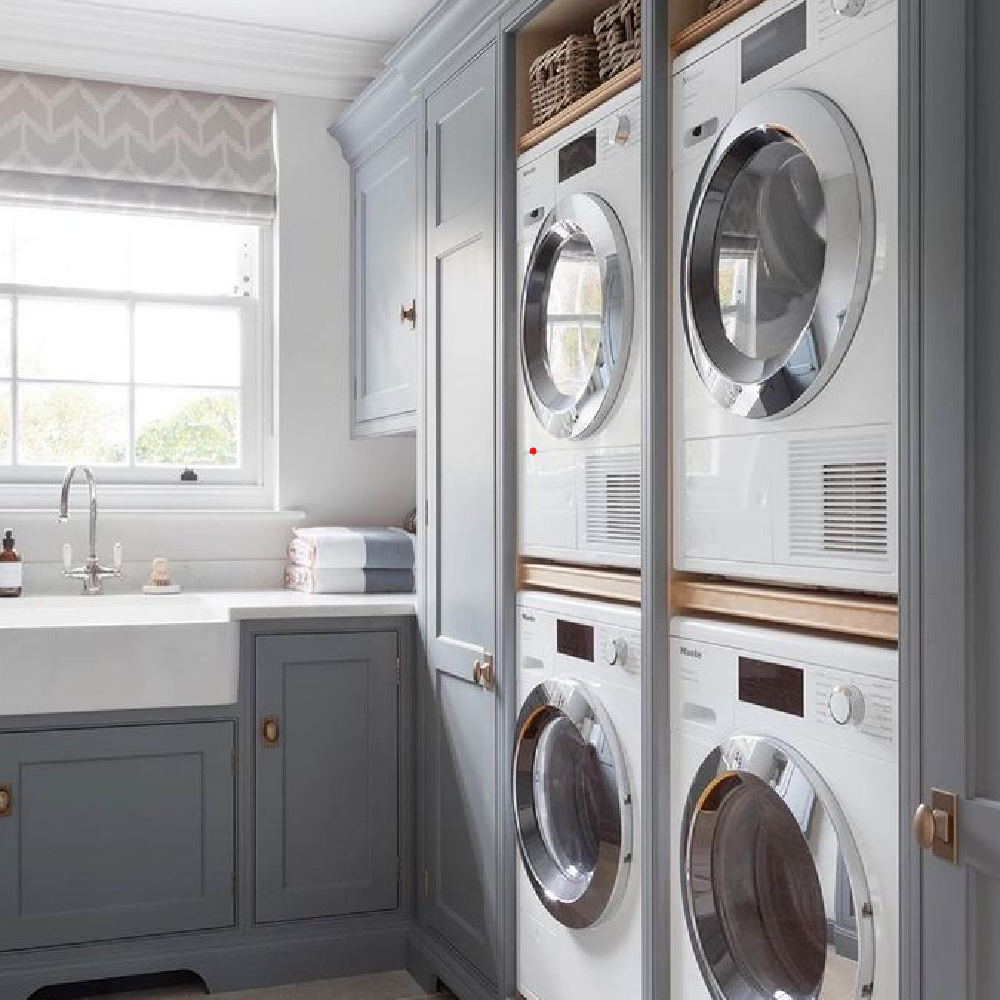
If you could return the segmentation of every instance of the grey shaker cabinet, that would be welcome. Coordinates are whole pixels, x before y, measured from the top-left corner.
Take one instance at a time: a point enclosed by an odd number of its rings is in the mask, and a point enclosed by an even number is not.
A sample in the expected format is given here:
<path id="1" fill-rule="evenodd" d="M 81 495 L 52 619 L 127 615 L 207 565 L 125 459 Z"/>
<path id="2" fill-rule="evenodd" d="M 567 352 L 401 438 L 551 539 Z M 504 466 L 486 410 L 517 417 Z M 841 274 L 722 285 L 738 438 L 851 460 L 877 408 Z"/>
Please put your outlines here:
<path id="1" fill-rule="evenodd" d="M 256 726 L 255 777 L 255 918 L 258 923 L 395 910 L 399 904 L 398 785 L 398 639 L 395 631 L 264 635 L 256 637 L 254 671 Z"/>
<path id="2" fill-rule="evenodd" d="M 234 725 L 230 722 L 211 722 L 0 733 L 0 784 L 8 790 L 7 809 L 0 819 L 0 950 L 9 951 L 70 943 L 78 944 L 173 932 L 227 927 L 235 924 L 235 828 Z"/>
<path id="3" fill-rule="evenodd" d="M 417 399 L 416 369 L 418 326 L 423 308 L 417 295 L 418 215 L 418 134 L 416 121 L 410 123 L 374 152 L 353 165 L 354 214 L 353 253 L 353 433 L 357 436 L 415 431 Z"/>

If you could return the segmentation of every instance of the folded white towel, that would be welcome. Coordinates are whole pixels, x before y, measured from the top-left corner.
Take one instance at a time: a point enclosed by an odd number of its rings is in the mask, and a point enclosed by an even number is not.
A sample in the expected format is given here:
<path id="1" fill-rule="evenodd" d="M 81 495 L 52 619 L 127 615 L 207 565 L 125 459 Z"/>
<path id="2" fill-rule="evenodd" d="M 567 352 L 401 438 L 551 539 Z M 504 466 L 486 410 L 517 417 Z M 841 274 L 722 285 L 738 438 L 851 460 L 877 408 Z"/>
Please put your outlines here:
<path id="1" fill-rule="evenodd" d="M 413 536 L 398 528 L 364 529 L 338 527 L 296 528 L 287 553 L 292 563 L 313 568 L 372 569 L 390 569 L 413 570 L 415 553 Z"/>
<path id="2" fill-rule="evenodd" d="M 412 570 L 311 568 L 292 564 L 286 567 L 285 576 L 286 588 L 300 592 L 320 594 L 347 593 L 355 594 L 372 593 L 412 593 L 414 589 L 414 574 Z"/>

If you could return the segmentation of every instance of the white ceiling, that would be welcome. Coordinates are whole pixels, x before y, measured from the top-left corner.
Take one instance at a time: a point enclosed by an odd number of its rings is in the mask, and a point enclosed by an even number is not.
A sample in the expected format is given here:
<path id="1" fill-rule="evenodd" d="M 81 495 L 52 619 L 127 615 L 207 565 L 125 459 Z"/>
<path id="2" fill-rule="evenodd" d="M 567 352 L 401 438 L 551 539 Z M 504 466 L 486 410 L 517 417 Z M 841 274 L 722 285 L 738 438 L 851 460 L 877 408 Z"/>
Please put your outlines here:
<path id="1" fill-rule="evenodd" d="M 403 37 L 434 4 L 435 0 L 99 0 L 103 5 L 132 10 L 184 15 L 226 20 L 238 23 L 305 31 L 346 38 L 393 42 Z M 87 0 L 69 0 L 74 3 L 83 3 Z"/>

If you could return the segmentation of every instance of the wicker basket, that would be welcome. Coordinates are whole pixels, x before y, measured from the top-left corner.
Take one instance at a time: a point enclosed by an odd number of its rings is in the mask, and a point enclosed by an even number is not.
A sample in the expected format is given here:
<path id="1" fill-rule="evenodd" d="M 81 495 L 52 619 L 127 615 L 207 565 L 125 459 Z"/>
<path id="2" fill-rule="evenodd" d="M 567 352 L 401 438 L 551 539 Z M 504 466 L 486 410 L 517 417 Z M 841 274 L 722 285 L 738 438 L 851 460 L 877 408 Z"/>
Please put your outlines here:
<path id="1" fill-rule="evenodd" d="M 594 21 L 594 31 L 598 45 L 600 79 L 605 81 L 640 60 L 641 52 L 641 0 L 621 0 L 600 14 Z"/>
<path id="2" fill-rule="evenodd" d="M 533 125 L 540 125 L 594 89 L 599 85 L 597 41 L 590 35 L 570 35 L 562 43 L 547 51 L 533 61 L 528 72 L 532 107 Z"/>

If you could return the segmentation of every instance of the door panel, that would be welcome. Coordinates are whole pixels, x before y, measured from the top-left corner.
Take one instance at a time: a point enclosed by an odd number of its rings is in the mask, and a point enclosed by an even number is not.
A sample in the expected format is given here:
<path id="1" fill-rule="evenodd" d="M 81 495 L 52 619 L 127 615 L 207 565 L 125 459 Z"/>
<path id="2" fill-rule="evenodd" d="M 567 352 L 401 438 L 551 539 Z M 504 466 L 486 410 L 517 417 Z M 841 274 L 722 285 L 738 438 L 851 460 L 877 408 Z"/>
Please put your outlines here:
<path id="1" fill-rule="evenodd" d="M 417 298 L 417 128 L 414 122 L 357 168 L 355 179 L 355 312 L 355 421 L 361 423 L 415 411 L 416 405 L 415 367 L 417 334 L 410 322 L 401 319 L 400 307 L 408 307 Z"/>
<path id="2" fill-rule="evenodd" d="M 398 902 L 398 802 L 396 634 L 389 633 L 333 634 L 260 636 L 256 641 L 255 700 L 257 719 L 256 781 L 256 919 L 262 922 L 396 909 Z M 276 720 L 277 739 L 268 744 L 261 736 L 264 720 Z"/>
<path id="3" fill-rule="evenodd" d="M 234 827 L 233 724 L 225 722 L 0 734 L 0 784 L 10 785 L 11 806 L 0 820 L 0 949 L 14 949 L 107 940 L 151 934 L 231 926 L 234 921 Z"/>
<path id="4" fill-rule="evenodd" d="M 491 982 L 496 980 L 496 913 L 498 902 L 496 747 L 497 703 L 493 694 L 473 682 L 473 662 L 496 649 L 496 533 L 495 316 L 496 54 L 490 46 L 429 98 L 427 108 L 429 142 L 427 181 L 428 213 L 427 254 L 430 286 L 426 367 L 427 531 L 426 583 L 422 613 L 428 674 L 424 688 L 424 871 L 420 918 Z"/>
<path id="5" fill-rule="evenodd" d="M 1000 123 L 994 107 L 1000 76 L 996 47 L 1000 39 L 1000 5 L 983 0 L 966 0 L 957 4 L 902 4 L 914 80 L 912 134 L 903 161 L 917 190 L 909 201 L 913 248 L 909 290 L 914 342 L 903 383 L 910 390 L 902 453 L 912 455 L 904 524 L 911 524 L 904 578 L 902 663 L 910 665 L 913 778 L 906 787 L 911 811 L 937 788 L 958 794 L 957 864 L 925 851 L 914 861 L 912 839 L 904 856 L 904 915 L 910 919 L 908 965 L 913 1000 L 991 1000 L 1000 995 L 1000 962 L 997 945 L 1000 916 L 1000 643 L 1000 470 L 996 458 L 1000 444 L 1000 347 L 996 319 L 1000 312 L 996 232 L 1000 223 L 1000 193 L 995 182 L 1000 156 Z"/>

